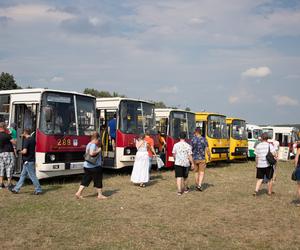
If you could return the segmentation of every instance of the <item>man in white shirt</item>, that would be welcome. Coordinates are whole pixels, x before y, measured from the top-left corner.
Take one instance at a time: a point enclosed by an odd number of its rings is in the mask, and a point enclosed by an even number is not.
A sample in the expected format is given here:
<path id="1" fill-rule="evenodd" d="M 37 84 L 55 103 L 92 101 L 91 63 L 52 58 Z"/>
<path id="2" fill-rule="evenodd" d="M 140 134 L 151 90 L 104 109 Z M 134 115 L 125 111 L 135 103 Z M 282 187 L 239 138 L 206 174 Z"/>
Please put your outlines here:
<path id="1" fill-rule="evenodd" d="M 255 191 L 253 195 L 256 196 L 260 188 L 263 181 L 265 175 L 269 180 L 273 179 L 274 170 L 272 165 L 271 167 L 266 158 L 266 157 L 269 151 L 275 156 L 276 155 L 276 151 L 273 145 L 268 143 L 268 134 L 264 132 L 261 136 L 261 138 L 262 142 L 257 145 L 255 149 L 256 159 L 256 163 L 257 171 L 256 175 L 257 181 Z M 268 184 L 268 195 L 272 195 L 272 186 L 273 182 L 269 181 Z"/>
<path id="2" fill-rule="evenodd" d="M 190 162 L 193 170 L 194 166 L 192 155 L 192 147 L 185 141 L 186 137 L 186 133 L 181 131 L 180 136 L 180 141 L 175 144 L 172 151 L 173 155 L 175 159 L 175 174 L 177 185 L 178 191 L 177 195 L 182 195 L 182 193 L 188 193 L 189 189 L 187 185 L 187 181 L 189 170 L 190 164 Z"/>

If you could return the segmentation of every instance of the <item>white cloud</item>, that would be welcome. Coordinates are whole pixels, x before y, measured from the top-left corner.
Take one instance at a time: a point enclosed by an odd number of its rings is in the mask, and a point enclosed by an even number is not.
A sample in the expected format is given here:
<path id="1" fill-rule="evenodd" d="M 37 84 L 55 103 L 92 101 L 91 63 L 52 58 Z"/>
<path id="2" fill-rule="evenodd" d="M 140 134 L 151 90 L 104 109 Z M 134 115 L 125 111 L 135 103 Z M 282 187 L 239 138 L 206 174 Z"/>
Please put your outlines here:
<path id="1" fill-rule="evenodd" d="M 240 101 L 240 97 L 236 96 L 230 96 L 228 99 L 229 103 L 232 104 L 238 103 Z"/>
<path id="2" fill-rule="evenodd" d="M 60 21 L 73 17 L 73 15 L 69 13 L 63 11 L 57 10 L 54 11 L 50 6 L 45 5 L 23 4 L 22 4 L 14 6 L 0 9 L 0 16 L 6 16 L 13 19 L 13 20 L 23 22 L 29 21 L 33 21 L 50 20 L 59 22 Z"/>
<path id="3" fill-rule="evenodd" d="M 168 86 L 158 89 L 159 94 L 160 93 L 169 94 L 174 94 L 178 93 L 178 89 L 177 86 Z"/>
<path id="4" fill-rule="evenodd" d="M 275 101 L 277 106 L 297 106 L 299 105 L 299 101 L 297 100 L 292 98 L 292 97 L 281 95 L 277 95 L 273 96 L 273 97 Z"/>
<path id="5" fill-rule="evenodd" d="M 64 78 L 59 76 L 54 76 L 51 80 L 50 78 L 50 82 L 54 83 L 63 82 L 64 80 Z"/>
<path id="6" fill-rule="evenodd" d="M 271 74 L 271 71 L 269 67 L 267 67 L 263 66 L 265 67 L 252 68 L 245 70 L 247 71 L 242 72 L 242 76 L 247 77 L 265 77 Z"/>

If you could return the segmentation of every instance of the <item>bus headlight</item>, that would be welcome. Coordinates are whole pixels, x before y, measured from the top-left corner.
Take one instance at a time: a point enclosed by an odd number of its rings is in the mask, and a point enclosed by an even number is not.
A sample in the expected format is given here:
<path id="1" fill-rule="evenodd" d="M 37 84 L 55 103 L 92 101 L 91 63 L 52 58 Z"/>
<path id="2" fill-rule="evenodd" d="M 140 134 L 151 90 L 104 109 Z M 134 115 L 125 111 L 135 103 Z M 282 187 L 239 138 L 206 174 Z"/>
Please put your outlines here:
<path id="1" fill-rule="evenodd" d="M 131 153 L 131 152 L 130 148 L 126 148 L 128 149 L 125 149 L 125 155 L 130 155 Z"/>
<path id="2" fill-rule="evenodd" d="M 216 151 L 213 147 L 212 152 L 213 153 L 217 152 Z"/>
<path id="3" fill-rule="evenodd" d="M 52 161 L 55 161 L 56 158 L 54 154 L 50 154 L 52 155 L 49 155 L 49 159 Z"/>

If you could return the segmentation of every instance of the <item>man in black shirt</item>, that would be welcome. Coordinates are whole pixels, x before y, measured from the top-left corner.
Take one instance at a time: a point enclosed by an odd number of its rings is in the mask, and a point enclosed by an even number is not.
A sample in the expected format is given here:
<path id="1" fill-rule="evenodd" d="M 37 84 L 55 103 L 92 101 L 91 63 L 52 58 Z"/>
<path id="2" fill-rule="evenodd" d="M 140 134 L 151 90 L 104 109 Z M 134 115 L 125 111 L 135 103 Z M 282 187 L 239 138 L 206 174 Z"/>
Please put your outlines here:
<path id="1" fill-rule="evenodd" d="M 11 191 L 14 193 L 18 193 L 20 190 L 24 182 L 27 175 L 28 175 L 32 182 L 35 188 L 35 190 L 34 195 L 38 195 L 42 193 L 42 190 L 39 181 L 36 176 L 35 169 L 35 147 L 36 143 L 35 138 L 30 135 L 31 133 L 30 129 L 24 129 L 24 131 L 22 135 L 24 138 L 23 147 L 22 151 L 17 152 L 22 155 L 23 165 L 23 167 L 20 178 L 16 185 Z"/>
<path id="2" fill-rule="evenodd" d="M 15 144 L 15 142 L 10 135 L 6 133 L 6 126 L 4 122 L 0 122 L 0 188 L 1 190 L 4 186 L 3 180 L 4 174 L 6 171 L 6 176 L 8 181 L 7 186 L 9 188 L 12 186 L 11 181 L 13 171 L 14 163 L 14 152 L 13 145 L 11 144 Z"/>

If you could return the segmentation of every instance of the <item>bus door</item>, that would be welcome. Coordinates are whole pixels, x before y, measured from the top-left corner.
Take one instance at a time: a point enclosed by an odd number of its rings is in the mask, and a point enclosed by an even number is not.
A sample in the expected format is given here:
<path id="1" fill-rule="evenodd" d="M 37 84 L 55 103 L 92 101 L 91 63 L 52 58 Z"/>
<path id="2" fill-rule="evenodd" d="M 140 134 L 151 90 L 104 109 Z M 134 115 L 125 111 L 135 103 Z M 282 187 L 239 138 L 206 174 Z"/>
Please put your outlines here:
<path id="1" fill-rule="evenodd" d="M 14 104 L 14 108 L 15 112 L 14 121 L 12 122 L 16 123 L 17 129 L 17 141 L 16 148 L 17 150 L 21 150 L 23 145 L 23 139 L 21 135 L 22 135 L 24 129 L 27 128 L 31 129 L 32 135 L 33 137 L 34 135 L 35 137 L 37 116 L 38 104 Z M 18 156 L 16 160 L 15 170 L 15 174 L 20 174 L 22 170 L 22 157 Z"/>
<path id="2" fill-rule="evenodd" d="M 109 132 L 109 128 L 110 122 L 114 119 L 114 115 L 117 114 L 117 110 L 99 110 L 98 116 L 99 114 L 100 128 L 100 132 L 102 148 L 103 162 L 104 166 L 114 167 L 115 166 L 116 150 L 115 151 L 117 139 L 116 137 L 114 141 L 110 138 Z M 117 125 L 116 128 L 117 130 Z"/>
<path id="3" fill-rule="evenodd" d="M 169 132 L 168 119 L 169 118 L 161 118 L 156 120 L 156 127 L 158 131 L 159 133 L 160 131 L 160 136 L 164 138 L 165 142 L 167 142 L 167 136 Z M 166 165 L 166 159 L 168 159 L 167 153 L 168 145 L 165 146 L 165 148 L 163 148 L 161 142 L 160 137 L 159 140 L 159 153 L 160 157 Z"/>

